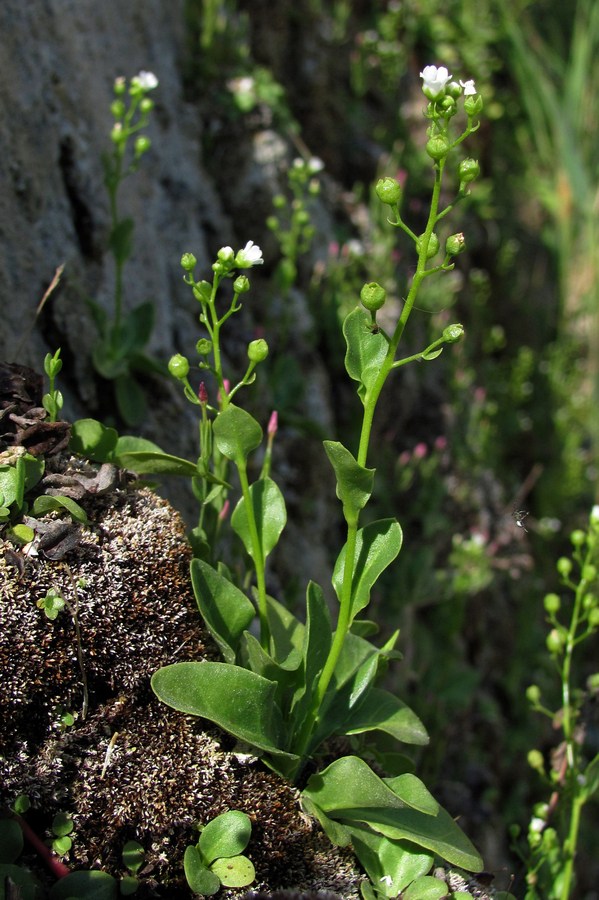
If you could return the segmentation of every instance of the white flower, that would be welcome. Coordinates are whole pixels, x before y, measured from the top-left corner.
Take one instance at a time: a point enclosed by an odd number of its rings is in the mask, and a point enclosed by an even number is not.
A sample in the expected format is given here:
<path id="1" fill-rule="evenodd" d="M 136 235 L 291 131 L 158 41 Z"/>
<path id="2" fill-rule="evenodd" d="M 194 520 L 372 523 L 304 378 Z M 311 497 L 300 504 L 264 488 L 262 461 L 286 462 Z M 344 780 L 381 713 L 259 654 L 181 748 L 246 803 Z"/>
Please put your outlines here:
<path id="1" fill-rule="evenodd" d="M 475 95 L 477 92 L 473 78 L 464 82 L 460 80 L 459 84 L 463 89 L 465 96 Z"/>
<path id="2" fill-rule="evenodd" d="M 423 91 L 430 99 L 434 99 L 443 93 L 447 84 L 451 78 L 447 68 L 442 66 L 438 67 L 433 65 L 429 65 L 420 73 L 420 77 L 423 78 Z"/>
<path id="3" fill-rule="evenodd" d="M 255 245 L 253 241 L 248 241 L 245 247 L 238 252 L 235 258 L 235 265 L 239 268 L 249 268 L 255 265 L 262 264 L 264 261 L 262 257 L 262 251 L 260 247 Z"/>
<path id="4" fill-rule="evenodd" d="M 152 90 L 158 86 L 158 78 L 151 72 L 141 70 L 134 79 L 141 88 L 146 91 Z"/>

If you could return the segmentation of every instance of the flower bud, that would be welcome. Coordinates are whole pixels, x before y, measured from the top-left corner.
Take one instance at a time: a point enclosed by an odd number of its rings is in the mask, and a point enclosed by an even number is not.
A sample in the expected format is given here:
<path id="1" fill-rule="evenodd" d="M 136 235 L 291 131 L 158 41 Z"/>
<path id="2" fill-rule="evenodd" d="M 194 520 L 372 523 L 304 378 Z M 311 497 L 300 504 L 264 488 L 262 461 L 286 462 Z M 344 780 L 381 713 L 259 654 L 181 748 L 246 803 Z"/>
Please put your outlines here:
<path id="1" fill-rule="evenodd" d="M 599 628 L 599 608 L 594 608 L 589 611 L 588 620 L 589 626 L 593 629 Z"/>
<path id="2" fill-rule="evenodd" d="M 184 270 L 188 272 L 192 272 L 197 264 L 197 260 L 195 256 L 191 253 L 184 253 L 181 258 L 181 266 Z"/>
<path id="3" fill-rule="evenodd" d="M 126 80 L 124 76 L 120 76 L 115 79 L 113 89 L 116 96 L 121 96 L 125 93 L 126 89 Z"/>
<path id="4" fill-rule="evenodd" d="M 262 362 L 267 358 L 269 350 L 267 342 L 262 338 L 252 341 L 248 346 L 248 351 L 247 351 L 249 360 L 254 363 L 258 363 Z"/>
<path id="5" fill-rule="evenodd" d="M 449 141 L 444 135 L 438 134 L 430 138 L 427 143 L 425 148 L 427 153 L 434 161 L 438 161 L 445 157 L 449 153 L 450 147 Z"/>
<path id="6" fill-rule="evenodd" d="M 146 135 L 141 135 L 136 138 L 134 146 L 135 157 L 139 157 L 149 150 L 151 145 L 151 141 Z"/>
<path id="7" fill-rule="evenodd" d="M 196 346 L 196 350 L 199 356 L 205 356 L 209 354 L 212 350 L 212 341 L 207 338 L 202 338 L 197 341 Z"/>
<path id="8" fill-rule="evenodd" d="M 483 102 L 482 97 L 478 94 L 465 96 L 464 103 L 464 110 L 469 117 L 473 117 L 479 114 L 483 108 Z"/>
<path id="9" fill-rule="evenodd" d="M 445 251 L 448 256 L 455 256 L 461 253 L 466 247 L 464 233 L 457 233 L 449 236 L 446 241 Z"/>
<path id="10" fill-rule="evenodd" d="M 380 201 L 389 205 L 396 205 L 400 200 L 402 191 L 400 183 L 397 179 L 390 177 L 385 177 L 378 180 L 375 187 L 375 191 Z"/>
<path id="11" fill-rule="evenodd" d="M 433 232 L 430 236 L 427 251 L 426 258 L 427 260 L 433 258 L 438 252 L 440 245 L 437 235 Z M 416 250 L 420 255 L 424 234 L 422 234 L 418 239 L 416 243 Z"/>
<path id="12" fill-rule="evenodd" d="M 534 770 L 540 773 L 544 773 L 544 761 L 542 753 L 538 749 L 534 749 L 529 751 L 527 755 L 527 760 L 530 767 Z"/>
<path id="13" fill-rule="evenodd" d="M 187 377 L 190 367 L 187 358 L 180 354 L 174 354 L 169 361 L 168 366 L 169 373 L 176 378 L 181 380 Z"/>
<path id="14" fill-rule="evenodd" d="M 155 104 L 151 99 L 145 97 L 141 100 L 139 108 L 141 113 L 146 115 L 153 109 Z"/>
<path id="15" fill-rule="evenodd" d="M 233 250 L 230 246 L 226 246 L 219 249 L 217 253 L 217 259 L 222 263 L 232 263 L 235 257 L 235 254 Z"/>
<path id="16" fill-rule="evenodd" d="M 451 324 L 444 329 L 443 334 L 443 340 L 447 343 L 454 343 L 460 340 L 464 333 L 464 327 L 460 324 Z"/>
<path id="17" fill-rule="evenodd" d="M 207 303 L 210 301 L 212 290 L 212 285 L 204 280 L 195 285 L 194 283 L 192 290 L 195 298 L 202 303 Z"/>
<path id="18" fill-rule="evenodd" d="M 115 119 L 123 119 L 126 110 L 124 102 L 121 99 L 113 101 L 110 108 L 112 114 Z"/>
<path id="19" fill-rule="evenodd" d="M 233 285 L 234 292 L 238 294 L 246 292 L 250 290 L 250 282 L 247 276 L 241 275 L 234 280 Z"/>
<path id="20" fill-rule="evenodd" d="M 596 579 L 597 575 L 597 568 L 593 563 L 589 563 L 584 565 L 582 571 L 582 579 L 587 582 L 592 582 Z"/>
<path id="21" fill-rule="evenodd" d="M 561 601 L 559 596 L 554 593 L 549 593 L 544 598 L 544 607 L 546 612 L 550 615 L 556 614 L 559 610 L 561 605 Z"/>
<path id="22" fill-rule="evenodd" d="M 363 285 L 360 294 L 360 299 L 364 307 L 371 312 L 375 312 L 382 308 L 386 300 L 386 291 L 382 286 L 375 282 L 371 282 Z"/>
<path id="23" fill-rule="evenodd" d="M 546 647 L 553 656 L 562 652 L 564 642 L 563 637 L 558 630 L 555 628 L 551 630 L 546 639 Z"/>
<path id="24" fill-rule="evenodd" d="M 480 175 L 480 166 L 477 160 L 470 158 L 466 158 L 460 164 L 458 170 L 459 179 L 462 184 L 466 184 L 475 180 Z"/>
<path id="25" fill-rule="evenodd" d="M 576 547 L 580 547 L 584 544 L 586 539 L 586 535 L 584 531 L 580 529 L 576 529 L 571 533 L 570 538 L 572 544 Z"/>
<path id="26" fill-rule="evenodd" d="M 528 687 L 525 693 L 526 698 L 531 704 L 536 706 L 540 703 L 541 699 L 541 691 L 537 684 L 533 684 Z"/>
<path id="27" fill-rule="evenodd" d="M 572 569 L 572 562 L 569 558 L 565 557 L 560 557 L 556 564 L 556 568 L 559 574 L 564 578 L 568 577 Z"/>

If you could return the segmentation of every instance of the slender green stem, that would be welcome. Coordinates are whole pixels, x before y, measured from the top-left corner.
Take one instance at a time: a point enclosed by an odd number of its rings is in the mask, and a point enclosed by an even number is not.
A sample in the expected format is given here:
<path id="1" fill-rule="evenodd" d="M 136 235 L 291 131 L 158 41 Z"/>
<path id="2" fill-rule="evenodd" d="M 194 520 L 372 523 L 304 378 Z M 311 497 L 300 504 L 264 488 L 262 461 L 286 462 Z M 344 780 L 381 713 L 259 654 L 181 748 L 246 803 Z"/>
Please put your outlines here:
<path id="1" fill-rule="evenodd" d="M 268 653 L 270 641 L 270 633 L 267 615 L 266 587 L 265 576 L 265 561 L 253 507 L 245 460 L 241 458 L 235 460 L 238 471 L 242 495 L 244 500 L 252 549 L 252 556 L 256 577 L 258 612 L 260 627 L 260 642 L 263 649 Z"/>
<path id="2" fill-rule="evenodd" d="M 574 797 L 570 814 L 570 819 L 567 839 L 564 846 L 566 851 L 561 887 L 560 900 L 570 900 L 571 889 L 574 876 L 574 866 L 576 853 L 576 849 L 580 824 L 581 813 L 585 800 L 583 796 L 579 795 Z"/>

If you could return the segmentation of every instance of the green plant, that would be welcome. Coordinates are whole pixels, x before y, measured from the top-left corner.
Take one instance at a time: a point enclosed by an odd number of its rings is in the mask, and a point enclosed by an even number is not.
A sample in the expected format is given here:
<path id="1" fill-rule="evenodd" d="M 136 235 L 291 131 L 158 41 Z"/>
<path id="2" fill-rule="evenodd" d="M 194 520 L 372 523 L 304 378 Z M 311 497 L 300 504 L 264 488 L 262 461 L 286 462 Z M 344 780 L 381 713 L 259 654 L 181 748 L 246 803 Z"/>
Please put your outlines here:
<path id="1" fill-rule="evenodd" d="M 279 244 L 282 257 L 277 266 L 275 278 L 283 296 L 286 297 L 297 278 L 297 264 L 299 257 L 308 250 L 314 237 L 315 229 L 311 221 L 308 203 L 310 199 L 319 195 L 320 185 L 316 176 L 324 166 L 320 159 L 314 157 L 306 160 L 297 157 L 289 168 L 287 178 L 292 200 L 288 199 L 284 194 L 278 194 L 272 199 L 276 211 L 267 220 L 267 225 L 274 234 Z"/>
<path id="2" fill-rule="evenodd" d="M 551 767 L 547 769 L 543 754 L 537 748 L 528 754 L 529 765 L 542 777 L 550 792 L 550 801 L 535 805 L 527 834 L 528 852 L 522 854 L 527 867 L 527 900 L 568 900 L 572 895 L 575 877 L 575 863 L 583 808 L 599 791 L 599 753 L 593 754 L 592 743 L 586 741 L 589 724 L 586 720 L 585 709 L 599 691 L 599 672 L 595 671 L 587 680 L 587 690 L 577 689 L 575 681 L 575 651 L 599 630 L 599 507 L 594 506 L 587 531 L 575 530 L 571 536 L 573 547 L 572 557 L 561 557 L 557 563 L 557 570 L 564 589 L 570 596 L 569 602 L 556 593 L 548 593 L 543 600 L 550 630 L 545 644 L 560 680 L 561 706 L 554 712 L 544 705 L 540 687 L 535 684 L 528 688 L 527 697 L 534 710 L 550 718 L 555 727 L 561 731 L 562 742 L 553 757 Z"/>
<path id="3" fill-rule="evenodd" d="M 42 403 L 48 415 L 50 422 L 55 422 L 58 418 L 64 402 L 62 393 L 56 389 L 55 384 L 56 379 L 62 368 L 62 361 L 60 358 L 61 351 L 59 347 L 52 356 L 49 352 L 44 359 L 44 371 L 49 379 L 49 388 L 48 393 L 43 396 Z"/>
<path id="4" fill-rule="evenodd" d="M 209 896 L 216 894 L 221 887 L 238 888 L 251 884 L 255 878 L 255 871 L 252 863 L 243 853 L 250 839 L 251 833 L 251 820 L 244 812 L 232 810 L 223 813 L 204 826 L 199 826 L 200 836 L 197 843 L 186 848 L 184 859 L 184 869 L 187 882 L 194 893 Z"/>
<path id="5" fill-rule="evenodd" d="M 111 316 L 96 302 L 88 300 L 99 335 L 92 357 L 96 370 L 101 376 L 114 384 L 114 393 L 119 413 L 128 425 L 137 424 L 143 416 L 145 401 L 143 392 L 135 377 L 136 372 L 164 374 L 163 368 L 143 352 L 153 331 L 154 307 L 153 302 L 145 302 L 126 313 L 124 309 L 124 265 L 132 253 L 134 224 L 130 217 L 121 217 L 118 204 L 120 188 L 124 179 L 137 170 L 141 159 L 151 146 L 150 138 L 140 133 L 148 124 L 154 104 L 147 94 L 158 86 L 157 78 L 150 72 L 142 71 L 130 81 L 128 89 L 129 103 L 126 102 L 127 84 L 124 77 L 116 78 L 114 85 L 114 99 L 110 107 L 114 122 L 111 134 L 112 152 L 104 155 L 104 182 L 108 193 L 111 224 L 109 243 L 115 266 L 114 303 Z"/>
<path id="6" fill-rule="evenodd" d="M 323 447 L 334 471 L 347 537 L 334 566 L 332 581 L 340 609 L 334 630 L 322 588 L 311 581 L 307 587 L 305 625 L 266 592 L 266 560 L 278 542 L 287 519 L 284 497 L 269 473 L 269 453 L 257 479 L 251 482 L 251 455 L 262 445 L 262 427 L 249 413 L 232 402 L 240 390 L 254 381 L 256 367 L 269 354 L 265 340 L 250 342 L 247 371 L 234 387 L 224 375 L 221 328 L 240 309 L 240 296 L 250 288 L 249 279 L 237 271 L 261 263 L 261 251 L 250 242 L 241 252 L 222 247 L 213 266 L 213 283 L 194 280 L 195 258 L 189 253 L 181 258 L 186 278 L 201 306 L 200 321 L 208 336 L 198 340 L 199 368 L 214 379 L 214 402 L 203 382 L 196 393 L 189 380 L 190 361 L 178 354 L 168 364 L 172 375 L 180 380 L 186 397 L 200 409 L 200 451 L 198 465 L 203 510 L 217 503 L 219 518 L 234 468 L 242 494 L 231 516 L 231 525 L 243 543 L 255 575 L 254 603 L 233 581 L 225 566 L 214 566 L 206 553 L 192 561 L 191 577 L 199 609 L 226 662 L 184 662 L 165 667 L 154 674 L 151 685 L 160 699 L 177 709 L 209 719 L 259 751 L 270 768 L 298 782 L 307 762 L 330 737 L 380 732 L 406 744 L 424 744 L 429 739 L 421 722 L 401 700 L 375 684 L 395 657 L 398 631 L 380 648 L 369 641 L 378 626 L 362 617 L 376 582 L 402 549 L 402 530 L 396 518 L 360 523 L 373 490 L 375 470 L 367 466 L 374 415 L 382 389 L 391 373 L 410 362 L 432 360 L 463 335 L 462 325 L 450 325 L 421 351 L 398 359 L 398 348 L 421 285 L 428 277 L 454 269 L 454 259 L 465 247 L 462 233 L 448 236 L 442 255 L 435 227 L 469 191 L 468 185 L 478 175 L 478 163 L 467 159 L 457 165 L 458 190 L 454 200 L 441 209 L 441 187 L 447 158 L 476 128 L 482 102 L 472 81 L 453 82 L 446 68 L 428 67 L 422 73 L 430 123 L 426 151 L 433 163 L 434 183 L 426 228 L 420 236 L 410 229 L 400 214 L 401 185 L 388 176 L 377 183 L 377 196 L 390 210 L 389 225 L 402 230 L 414 246 L 418 258 L 403 309 L 390 334 L 376 316 L 386 301 L 386 291 L 374 281 L 362 286 L 360 304 L 345 317 L 346 371 L 357 384 L 363 419 L 356 455 L 338 441 L 326 440 Z M 430 870 L 435 854 L 464 869 L 477 870 L 482 860 L 458 827 L 396 754 L 397 776 L 382 780 L 358 756 L 340 758 L 308 781 L 301 800 L 335 843 L 351 843 L 367 869 L 381 866 L 390 879 L 385 896 L 393 896 Z M 233 297 L 223 312 L 216 298 L 223 279 L 233 280 Z M 455 135 L 453 118 L 465 114 L 466 123 Z M 257 615 L 258 637 L 249 630 Z"/>

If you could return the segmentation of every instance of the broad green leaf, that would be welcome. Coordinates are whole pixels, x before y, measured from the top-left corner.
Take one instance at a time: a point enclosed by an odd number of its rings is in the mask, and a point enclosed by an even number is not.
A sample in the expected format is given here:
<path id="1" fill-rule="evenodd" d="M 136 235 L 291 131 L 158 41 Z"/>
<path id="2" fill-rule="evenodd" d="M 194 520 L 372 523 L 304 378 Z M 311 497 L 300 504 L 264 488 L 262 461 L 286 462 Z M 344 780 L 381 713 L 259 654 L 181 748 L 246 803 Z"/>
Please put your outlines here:
<path id="1" fill-rule="evenodd" d="M 304 792 L 313 802 L 317 803 L 326 814 L 339 818 L 350 818 L 346 811 L 356 809 L 402 809 L 406 805 L 383 780 L 372 771 L 366 762 L 356 756 L 347 756 L 338 759 L 321 772 L 312 776 Z"/>
<path id="2" fill-rule="evenodd" d="M 244 812 L 237 810 L 230 810 L 219 815 L 211 821 L 202 829 L 198 843 L 198 847 L 206 864 L 210 866 L 217 858 L 236 856 L 244 851 L 250 839 L 252 826 L 249 816 Z"/>
<path id="3" fill-rule="evenodd" d="M 371 589 L 382 572 L 397 556 L 401 548 L 403 536 L 401 527 L 396 519 L 384 519 L 369 524 L 357 532 L 356 553 L 352 583 L 351 608 L 351 620 L 369 604 Z M 346 544 L 339 555 L 334 568 L 332 583 L 340 600 L 345 568 Z"/>
<path id="4" fill-rule="evenodd" d="M 399 810 L 354 810 L 352 815 L 370 825 L 371 828 L 392 839 L 401 840 L 409 840 L 439 855 L 451 864 L 470 871 L 480 871 L 483 866 L 483 860 L 469 840 L 446 810 L 440 806 L 435 816 L 424 814 L 417 810 L 407 808 Z"/>
<path id="5" fill-rule="evenodd" d="M 239 855 L 234 857 L 217 859 L 211 866 L 212 872 L 218 876 L 223 886 L 231 888 L 239 888 L 244 887 L 252 883 L 256 876 L 254 865 L 245 855 Z"/>
<path id="6" fill-rule="evenodd" d="M 217 417 L 213 424 L 213 432 L 216 445 L 222 454 L 227 458 L 233 460 L 238 464 L 244 465 L 250 453 L 259 446 L 262 440 L 262 430 L 259 424 L 248 412 L 230 403 Z"/>
<path id="7" fill-rule="evenodd" d="M 324 448 L 335 472 L 337 484 L 336 489 L 337 496 L 343 504 L 345 518 L 349 522 L 357 522 L 358 514 L 368 501 L 372 493 L 375 470 L 361 467 L 351 453 L 340 442 L 324 441 Z"/>
<path id="8" fill-rule="evenodd" d="M 183 861 L 185 876 L 189 886 L 194 893 L 206 896 L 210 896 L 218 892 L 221 886 L 220 878 L 207 868 L 198 849 L 194 846 L 188 846 L 185 851 Z"/>
<path id="9" fill-rule="evenodd" d="M 427 732 L 418 716 L 406 705 L 394 695 L 387 691 L 372 686 L 366 695 L 364 702 L 352 711 L 345 733 L 349 735 L 362 733 L 374 730 L 378 730 L 389 734 L 397 740 L 408 744 L 425 745 L 430 741 Z"/>
<path id="10" fill-rule="evenodd" d="M 51 887 L 49 895 L 52 900 L 71 900 L 75 898 L 79 900 L 116 900 L 118 895 L 116 880 L 110 875 L 101 871 L 92 870 L 88 871 L 81 870 L 72 872 L 62 878 Z"/>
<path id="11" fill-rule="evenodd" d="M 75 521 L 85 524 L 88 522 L 86 511 L 75 501 L 68 497 L 59 495 L 48 495 L 44 494 L 36 498 L 32 506 L 32 516 L 38 516 L 43 515 L 49 512 L 66 510 Z"/>
<path id="12" fill-rule="evenodd" d="M 353 849 L 372 882 L 377 885 L 377 890 L 387 897 L 396 897 L 415 879 L 429 872 L 433 863 L 433 855 L 425 852 L 409 842 L 392 841 L 364 826 L 356 824 L 350 830 Z M 382 880 L 390 877 L 391 883 Z"/>
<path id="13" fill-rule="evenodd" d="M 263 558 L 267 557 L 277 543 L 286 523 L 286 511 L 284 498 L 276 483 L 267 476 L 255 482 L 250 487 L 250 497 Z M 231 515 L 231 525 L 243 542 L 246 550 L 252 559 L 254 558 L 254 548 L 252 543 L 245 500 L 242 496 Z"/>
<path id="14" fill-rule="evenodd" d="M 378 374 L 387 354 L 388 346 L 387 342 L 381 333 L 374 333 L 371 326 L 370 316 L 360 307 L 356 307 L 346 318 L 343 325 L 343 332 L 345 337 L 347 348 L 345 359 L 345 367 L 351 378 L 359 382 L 358 393 L 363 403 L 368 388 L 372 385 Z"/>
<path id="15" fill-rule="evenodd" d="M 275 702 L 276 684 L 252 672 L 238 666 L 208 661 L 202 662 L 183 662 L 170 665 L 160 669 L 152 676 L 151 683 L 153 690 L 162 702 L 184 713 L 206 718 L 236 737 L 257 748 L 270 752 L 284 752 L 284 724 L 280 710 Z"/>
<path id="16" fill-rule="evenodd" d="M 115 429 L 106 427 L 96 420 L 89 418 L 78 420 L 73 424 L 69 448 L 71 452 L 80 454 L 91 460 L 101 462 L 112 461 L 114 450 L 117 444 L 118 434 Z"/>
<path id="17" fill-rule="evenodd" d="M 479 871 L 483 864 L 479 854 L 451 817 L 442 807 L 438 807 L 436 814 L 429 814 L 410 808 L 358 757 L 346 757 L 332 763 L 326 770 L 311 777 L 304 792 L 312 802 L 321 808 L 326 815 L 350 827 L 355 822 L 365 823 L 375 831 L 392 840 L 407 840 L 426 850 L 437 854 L 450 863 L 470 871 Z M 419 792 L 414 794 L 415 799 L 421 799 L 423 795 Z"/>
<path id="18" fill-rule="evenodd" d="M 447 885 L 444 881 L 433 876 L 423 875 L 417 879 L 406 889 L 402 895 L 402 900 L 442 900 L 447 897 Z"/>
<path id="19" fill-rule="evenodd" d="M 255 615 L 254 606 L 242 592 L 226 578 L 202 560 L 194 559 L 191 563 L 191 578 L 197 605 L 207 627 L 218 646 L 226 662 L 231 664 L 235 662 L 241 636 L 250 625 Z"/>

